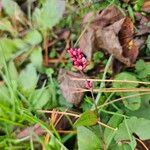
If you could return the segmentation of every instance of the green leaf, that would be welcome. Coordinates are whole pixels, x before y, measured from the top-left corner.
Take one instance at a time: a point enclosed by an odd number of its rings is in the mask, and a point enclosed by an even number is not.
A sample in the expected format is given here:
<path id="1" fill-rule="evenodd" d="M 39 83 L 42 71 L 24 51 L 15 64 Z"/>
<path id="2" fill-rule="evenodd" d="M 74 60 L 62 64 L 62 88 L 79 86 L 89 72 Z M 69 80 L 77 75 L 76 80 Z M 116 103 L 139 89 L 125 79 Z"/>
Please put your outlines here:
<path id="1" fill-rule="evenodd" d="M 140 108 L 141 101 L 141 97 L 139 96 L 134 97 L 126 98 L 127 99 L 123 100 L 124 105 L 129 109 L 132 110 L 136 110 Z M 138 81 L 136 77 L 132 74 L 127 72 L 123 72 L 119 74 L 115 77 L 115 80 L 130 81 Z M 113 85 L 113 87 L 118 88 L 126 88 L 126 89 L 130 88 L 134 88 L 138 86 L 138 83 L 130 83 L 114 82 Z M 138 92 L 121 92 L 123 93 L 118 93 L 118 95 L 122 96 L 120 97 L 125 97 L 133 95 L 137 95 L 140 93 Z"/>
<path id="2" fill-rule="evenodd" d="M 115 77 L 115 80 L 130 81 L 137 81 L 137 78 L 133 75 L 131 73 L 125 72 L 123 72 L 119 74 Z M 113 87 L 118 88 L 133 88 L 138 86 L 138 83 L 125 83 L 119 82 L 121 83 L 117 82 L 114 82 L 113 85 Z"/>
<path id="3" fill-rule="evenodd" d="M 121 123 L 117 132 L 115 136 L 116 143 L 117 142 L 125 140 L 130 140 L 127 130 L 127 129 L 126 125 L 127 124 L 129 131 L 130 135 L 134 136 L 133 135 L 133 133 L 137 135 L 141 140 L 146 140 L 150 139 L 150 120 L 149 120 L 142 118 L 131 117 L 130 119 L 126 119 L 126 123 L 125 122 L 124 120 L 123 123 Z"/>
<path id="4" fill-rule="evenodd" d="M 102 59 L 104 56 L 104 54 L 103 53 L 99 51 L 100 52 L 95 52 L 93 56 L 93 58 L 94 62 L 99 63 Z"/>
<path id="5" fill-rule="evenodd" d="M 39 90 L 35 90 L 32 97 L 30 98 L 31 100 L 32 107 L 34 107 L 34 109 L 40 109 L 44 107 L 48 102 L 50 99 L 50 95 L 51 97 L 50 92 L 48 89 L 37 89 Z"/>
<path id="6" fill-rule="evenodd" d="M 24 14 L 17 3 L 13 0 L 2 0 L 2 5 L 5 12 L 9 17 L 15 17 L 15 19 L 16 19 L 23 23 L 25 21 L 24 18 Z"/>
<path id="7" fill-rule="evenodd" d="M 139 109 L 135 111 L 129 111 L 128 110 L 127 115 L 131 116 L 135 116 L 139 118 L 143 118 L 148 119 L 150 120 L 150 94 L 146 94 L 146 95 L 141 96 L 141 105 L 140 109 Z"/>
<path id="8" fill-rule="evenodd" d="M 96 124 L 98 120 L 97 116 L 94 111 L 89 110 L 89 111 L 84 112 L 81 116 L 74 124 L 75 127 L 82 126 L 90 126 Z"/>
<path id="9" fill-rule="evenodd" d="M 37 45 L 41 43 L 42 41 L 42 36 L 40 32 L 36 30 L 32 30 L 28 32 L 23 39 L 27 44 L 30 44 L 34 46 L 35 45 Z"/>
<path id="10" fill-rule="evenodd" d="M 32 54 L 30 55 L 30 59 L 32 63 L 36 68 L 40 69 L 42 67 L 43 61 L 42 51 L 41 47 L 35 47 L 33 50 Z"/>
<path id="11" fill-rule="evenodd" d="M 150 77 L 150 65 L 145 63 L 143 60 L 139 60 L 139 62 L 138 60 L 135 66 L 136 70 L 136 71 L 138 78 L 139 78 L 145 81 L 146 80 L 148 80 L 146 79 Z"/>
<path id="12" fill-rule="evenodd" d="M 79 150 L 100 150 L 102 146 L 102 145 L 99 138 L 89 129 L 85 127 L 81 126 L 82 127 L 78 127 L 77 130 L 78 147 Z"/>
<path id="13" fill-rule="evenodd" d="M 137 0 L 135 6 L 134 4 L 134 9 L 137 11 L 141 11 L 142 6 L 144 2 L 144 0 Z"/>
<path id="14" fill-rule="evenodd" d="M 112 131 L 111 129 L 107 128 L 105 128 L 104 133 L 104 138 L 106 145 L 107 149 L 111 143 L 111 142 L 113 139 L 115 135 L 115 133 L 118 131 Z M 108 123 L 106 124 L 108 125 L 115 128 L 119 126 L 119 124 L 123 121 L 123 117 L 118 115 L 113 115 L 110 119 Z M 119 111 L 117 113 L 121 114 L 124 112 Z"/>
<path id="15" fill-rule="evenodd" d="M 21 91 L 25 94 L 32 93 L 34 90 L 36 86 L 38 78 L 35 67 L 31 64 L 27 65 L 25 69 L 20 73 L 19 78 L 19 84 Z"/>
<path id="16" fill-rule="evenodd" d="M 13 88 L 14 89 L 18 88 L 17 87 L 18 73 L 15 65 L 13 61 L 11 61 L 8 63 L 8 67 L 9 75 Z"/>
<path id="17" fill-rule="evenodd" d="M 36 8 L 33 14 L 33 21 L 35 25 L 36 26 L 37 26 L 42 29 L 47 30 L 45 29 L 50 29 L 59 22 L 60 18 L 61 19 L 65 9 L 65 1 L 63 0 L 45 0 L 43 3 L 41 8 Z"/>
<path id="18" fill-rule="evenodd" d="M 136 97 L 131 97 L 127 98 L 124 100 L 123 101 L 124 105 L 129 109 L 133 111 L 139 109 L 141 105 L 141 97 L 139 96 L 134 96 Z M 125 92 L 120 94 L 122 95 L 120 96 L 125 97 L 134 95 L 138 95 L 141 93 L 137 92 Z"/>
<path id="19" fill-rule="evenodd" d="M 2 67 L 4 62 L 4 61 L 8 61 L 11 57 L 13 53 L 17 50 L 17 48 L 14 42 L 13 41 L 13 40 L 7 38 L 3 38 L 1 39 L 0 40 L 0 67 Z"/>

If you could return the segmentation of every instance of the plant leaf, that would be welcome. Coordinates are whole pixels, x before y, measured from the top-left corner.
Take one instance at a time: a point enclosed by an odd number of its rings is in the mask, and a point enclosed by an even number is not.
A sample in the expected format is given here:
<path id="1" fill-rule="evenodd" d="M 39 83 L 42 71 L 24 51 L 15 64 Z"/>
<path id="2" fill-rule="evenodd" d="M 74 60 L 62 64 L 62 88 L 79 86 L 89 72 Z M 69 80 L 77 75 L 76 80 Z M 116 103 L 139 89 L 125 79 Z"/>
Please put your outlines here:
<path id="1" fill-rule="evenodd" d="M 6 61 L 8 61 L 12 55 L 17 49 L 17 48 L 14 42 L 13 41 L 13 40 L 7 38 L 3 38 L 1 39 L 0 40 L 0 67 L 4 66 L 3 65 L 3 62 Z"/>
<path id="2" fill-rule="evenodd" d="M 90 126 L 96 124 L 98 120 L 97 116 L 94 111 L 89 110 L 85 112 L 81 115 L 81 116 L 74 124 L 75 127 L 82 126 Z"/>
<path id="3" fill-rule="evenodd" d="M 139 96 L 134 97 L 126 98 L 127 99 L 123 100 L 124 105 L 129 109 L 131 110 L 135 110 L 139 109 L 141 102 L 141 97 Z M 123 72 L 119 74 L 115 77 L 115 80 L 130 81 L 137 81 L 137 78 L 132 74 L 127 72 Z M 134 88 L 138 86 L 138 83 L 127 83 L 123 84 L 118 82 L 114 82 L 113 85 L 113 87 L 118 88 Z M 120 95 L 122 97 L 124 97 L 132 95 L 137 95 L 140 93 L 138 92 L 124 92 L 117 94 Z"/>
<path id="4" fill-rule="evenodd" d="M 50 95 L 51 97 L 50 92 L 48 89 L 37 89 L 39 90 L 35 90 L 31 99 L 32 101 L 31 100 L 32 105 L 34 108 L 35 109 L 40 109 L 47 104 L 47 103 L 50 99 Z"/>
<path id="5" fill-rule="evenodd" d="M 30 56 L 30 59 L 32 63 L 36 68 L 40 69 L 42 67 L 43 59 L 42 55 L 42 51 L 41 47 L 35 47 L 33 50 L 33 51 Z"/>
<path id="6" fill-rule="evenodd" d="M 123 72 L 119 74 L 115 77 L 115 80 L 130 81 L 137 81 L 137 78 L 133 75 L 131 73 L 125 72 Z M 138 86 L 138 83 L 127 83 L 123 84 L 118 82 L 114 82 L 113 85 L 114 88 L 134 88 Z"/>
<path id="7" fill-rule="evenodd" d="M 42 36 L 39 31 L 35 30 L 32 30 L 28 32 L 23 39 L 27 44 L 36 45 L 40 44 L 42 41 Z"/>
<path id="8" fill-rule="evenodd" d="M 38 78 L 35 67 L 34 68 L 33 64 L 28 64 L 30 65 L 27 65 L 25 69 L 20 73 L 19 78 L 19 84 L 21 91 L 25 94 L 32 93 L 34 90 L 36 86 Z"/>
<path id="9" fill-rule="evenodd" d="M 133 135 L 133 133 L 137 135 L 141 140 L 146 140 L 150 139 L 150 127 L 149 129 L 150 124 L 150 120 L 149 120 L 142 118 L 131 117 L 130 119 L 126 119 L 126 123 L 129 129 L 130 134 Z M 118 142 L 124 140 L 130 140 L 129 135 L 128 135 L 125 123 L 125 121 L 122 122 L 124 123 L 121 123 L 117 132 L 116 133 L 115 138 L 116 142 Z"/>
<path id="10" fill-rule="evenodd" d="M 24 14 L 17 3 L 13 0 L 2 0 L 2 5 L 6 14 L 10 17 L 14 17 L 18 20 L 23 23 L 25 21 L 24 18 Z"/>
<path id="11" fill-rule="evenodd" d="M 77 130 L 78 147 L 79 150 L 99 150 L 101 149 L 101 145 L 102 145 L 99 138 L 93 133 L 95 132 L 93 132 L 89 129 L 85 127 L 81 126 L 82 127 L 78 127 Z"/>
<path id="12" fill-rule="evenodd" d="M 55 25 L 58 23 L 62 16 L 64 12 L 65 8 L 65 1 L 63 0 L 45 0 L 42 5 L 41 10 L 40 8 L 36 8 L 33 14 L 33 20 L 34 24 L 40 28 L 45 30 L 46 29 L 50 29 Z"/>
<path id="13" fill-rule="evenodd" d="M 111 129 L 107 128 L 105 128 L 104 133 L 104 138 L 106 145 L 107 149 L 108 148 L 115 135 L 115 133 L 118 131 L 112 131 Z M 106 124 L 108 125 L 115 128 L 119 126 L 119 124 L 123 121 L 123 117 L 122 116 L 114 115 L 110 118 L 110 119 L 108 123 Z M 123 114 L 121 113 L 123 112 L 119 111 L 116 113 Z"/>

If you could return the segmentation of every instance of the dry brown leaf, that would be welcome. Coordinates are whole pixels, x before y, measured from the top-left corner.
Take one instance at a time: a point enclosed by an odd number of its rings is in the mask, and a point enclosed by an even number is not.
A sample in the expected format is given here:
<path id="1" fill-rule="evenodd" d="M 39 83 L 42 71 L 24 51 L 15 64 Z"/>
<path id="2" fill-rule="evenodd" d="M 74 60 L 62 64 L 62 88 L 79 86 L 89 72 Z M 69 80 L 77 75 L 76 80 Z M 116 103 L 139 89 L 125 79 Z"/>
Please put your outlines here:
<path id="1" fill-rule="evenodd" d="M 122 25 L 121 29 L 119 33 L 119 40 L 121 45 L 123 49 L 123 53 L 122 54 L 125 58 L 129 58 L 130 59 L 130 63 L 133 63 L 136 59 L 138 55 L 139 51 L 139 48 L 137 44 L 134 40 L 133 37 L 134 31 L 134 27 L 133 23 L 130 18 L 127 17 Z"/>
<path id="2" fill-rule="evenodd" d="M 136 35 L 140 36 L 143 35 L 150 33 L 150 26 L 149 28 L 148 23 L 150 20 L 145 16 L 144 16 L 140 13 L 135 13 L 136 19 L 139 23 L 140 24 L 136 27 L 138 28 Z"/>
<path id="3" fill-rule="evenodd" d="M 131 19 L 127 17 L 124 17 L 122 13 L 118 8 L 114 6 L 111 6 L 106 9 L 105 9 L 99 14 L 94 18 L 91 24 L 83 35 L 79 43 L 80 47 L 83 51 L 87 57 L 89 61 L 91 60 L 93 51 L 95 49 L 100 50 L 98 49 L 102 49 L 110 54 L 113 54 L 114 57 L 124 64 L 128 65 L 129 66 L 136 60 L 139 50 L 139 43 L 135 42 L 133 37 L 134 33 L 134 27 L 133 23 Z M 83 25 L 87 22 L 89 15 L 90 17 L 94 14 L 88 14 L 88 17 L 86 16 L 83 21 Z"/>
<path id="4" fill-rule="evenodd" d="M 122 19 L 109 26 L 102 29 L 98 29 L 96 32 L 96 36 L 97 42 L 98 47 L 108 51 L 109 53 L 114 55 L 114 57 L 123 63 L 129 66 L 130 65 L 130 61 L 129 58 L 125 58 L 122 54 L 123 54 L 123 50 L 119 40 L 118 35 L 120 31 L 125 20 L 125 18 Z"/>
<path id="5" fill-rule="evenodd" d="M 106 26 L 115 22 L 118 20 L 122 19 L 124 17 L 122 13 L 119 9 L 112 5 L 106 9 L 105 9 L 101 12 L 100 12 L 95 15 L 94 14 L 93 12 L 88 13 L 84 18 L 82 24 L 82 28 L 86 28 L 84 27 L 90 22 L 91 22 L 86 31 L 81 38 L 79 42 L 79 45 L 81 49 L 87 57 L 88 60 L 90 61 L 92 57 L 93 50 L 95 49 L 95 40 L 96 42 L 95 35 L 95 30 L 101 28 L 101 29 Z"/>
<path id="6" fill-rule="evenodd" d="M 142 11 L 149 13 L 150 13 L 150 1 L 148 0 L 149 1 L 145 1 L 142 7 Z"/>
<path id="7" fill-rule="evenodd" d="M 62 92 L 62 94 L 66 100 L 67 101 L 70 103 L 75 104 L 73 105 L 78 106 L 80 103 L 82 99 L 83 93 L 75 93 L 74 91 L 78 88 L 84 88 L 85 86 L 85 81 L 77 81 L 70 79 L 73 78 L 83 78 L 83 77 L 80 73 L 76 73 L 69 71 L 63 70 L 65 69 L 60 69 L 58 77 L 58 81 L 60 85 L 60 88 Z"/>

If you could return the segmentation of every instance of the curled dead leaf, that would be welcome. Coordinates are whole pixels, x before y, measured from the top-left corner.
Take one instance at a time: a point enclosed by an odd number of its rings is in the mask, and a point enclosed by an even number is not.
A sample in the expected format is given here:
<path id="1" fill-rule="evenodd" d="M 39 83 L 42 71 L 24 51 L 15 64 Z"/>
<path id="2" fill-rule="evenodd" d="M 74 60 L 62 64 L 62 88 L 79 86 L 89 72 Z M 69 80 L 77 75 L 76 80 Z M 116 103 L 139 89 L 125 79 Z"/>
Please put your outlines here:
<path id="1" fill-rule="evenodd" d="M 134 35 L 135 31 L 134 30 L 134 26 L 132 20 L 129 18 L 124 16 L 120 10 L 116 7 L 115 6 L 111 6 L 109 7 L 98 14 L 95 17 L 80 40 L 79 44 L 81 49 L 85 54 L 86 55 L 88 60 L 90 61 L 92 57 L 93 50 L 95 49 L 100 50 L 102 49 L 110 54 L 113 54 L 114 57 L 124 64 L 128 66 L 130 66 L 136 59 L 138 55 L 139 49 L 139 45 L 138 43 L 134 41 Z M 86 16 L 83 21 L 84 25 L 87 21 L 89 16 L 91 17 L 92 15 L 93 14 Z"/>
<path id="2" fill-rule="evenodd" d="M 77 81 L 70 79 L 73 78 L 80 78 L 84 77 L 79 73 L 75 73 L 70 71 L 63 70 L 65 69 L 60 69 L 58 77 L 58 81 L 60 85 L 60 88 L 62 92 L 62 94 L 66 100 L 67 101 L 70 103 L 75 104 L 73 105 L 78 106 L 80 103 L 82 99 L 83 95 L 83 93 L 75 93 L 74 90 L 76 90 L 78 88 L 84 88 L 85 84 L 85 82 L 83 81 Z"/>

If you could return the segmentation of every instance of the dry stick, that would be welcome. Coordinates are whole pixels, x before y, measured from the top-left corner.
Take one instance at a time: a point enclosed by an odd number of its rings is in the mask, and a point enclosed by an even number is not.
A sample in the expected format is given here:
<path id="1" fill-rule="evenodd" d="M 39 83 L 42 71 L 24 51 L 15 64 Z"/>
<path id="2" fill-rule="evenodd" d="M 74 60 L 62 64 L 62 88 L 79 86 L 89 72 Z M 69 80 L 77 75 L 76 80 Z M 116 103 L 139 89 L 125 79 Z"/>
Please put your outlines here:
<path id="1" fill-rule="evenodd" d="M 59 130 L 56 132 L 66 134 L 70 134 L 71 133 L 72 134 L 76 134 L 77 132 L 73 130 Z"/>
<path id="2" fill-rule="evenodd" d="M 126 83 L 134 83 L 141 84 L 150 85 L 150 82 L 134 81 L 130 80 L 119 80 L 105 79 L 88 79 L 89 81 L 98 82 L 113 82 Z M 83 78 L 79 78 L 71 77 L 72 80 L 82 81 L 86 80 Z"/>
<path id="3" fill-rule="evenodd" d="M 59 112 L 59 111 L 56 113 L 60 114 L 72 116 L 78 118 L 82 116 L 80 114 L 76 114 L 65 112 Z M 116 131 L 117 129 L 102 123 L 103 122 L 98 121 L 98 125 L 99 124 L 103 126 L 112 130 Z M 38 110 L 38 112 L 43 113 L 53 113 L 53 111 L 43 110 Z"/>
<path id="4" fill-rule="evenodd" d="M 137 138 L 135 138 L 138 142 L 142 144 L 142 146 L 146 149 L 144 150 L 149 150 L 149 148 L 145 145 L 143 141 Z"/>
<path id="5" fill-rule="evenodd" d="M 45 33 L 44 38 L 44 50 L 45 50 L 44 63 L 47 67 L 48 65 L 48 38 L 47 33 Z"/>
<path id="6" fill-rule="evenodd" d="M 107 93 L 114 92 L 149 92 L 150 90 L 150 88 L 130 88 L 128 89 L 122 88 L 123 89 L 119 88 L 121 89 L 115 88 L 105 88 L 101 89 L 93 89 L 93 92 L 103 92 Z M 90 90 L 82 88 L 73 88 L 72 91 L 73 89 L 72 93 L 76 93 L 89 92 Z"/>
<path id="7" fill-rule="evenodd" d="M 127 96 L 120 98 L 116 99 L 106 103 L 99 106 L 98 105 L 98 109 L 102 108 L 103 107 L 113 103 L 116 102 L 123 100 L 127 99 L 125 98 L 130 98 L 139 96 L 146 95 L 150 94 L 150 92 L 146 92 L 144 93 L 136 94 Z"/>

